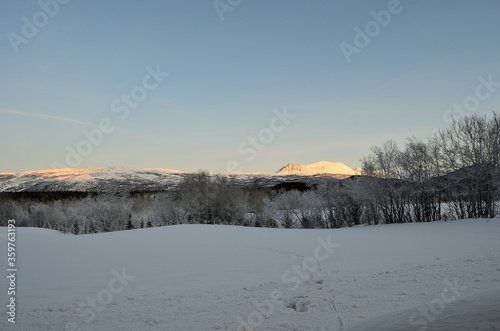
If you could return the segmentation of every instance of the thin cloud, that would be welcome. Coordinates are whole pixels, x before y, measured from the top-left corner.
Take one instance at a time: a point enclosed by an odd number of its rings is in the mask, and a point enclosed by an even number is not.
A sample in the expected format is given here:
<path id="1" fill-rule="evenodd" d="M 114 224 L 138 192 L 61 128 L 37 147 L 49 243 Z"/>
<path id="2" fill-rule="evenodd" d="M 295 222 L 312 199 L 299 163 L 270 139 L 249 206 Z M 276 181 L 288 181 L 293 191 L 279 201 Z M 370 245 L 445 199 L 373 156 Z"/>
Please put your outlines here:
<path id="1" fill-rule="evenodd" d="M 5 109 L 0 109 L 0 113 L 4 113 L 17 115 L 31 117 L 46 119 L 53 120 L 63 121 L 90 127 L 94 127 L 98 128 L 99 126 L 100 125 L 94 123 L 76 120 L 74 119 L 64 117 L 56 116 L 41 114 L 17 111 Z"/>

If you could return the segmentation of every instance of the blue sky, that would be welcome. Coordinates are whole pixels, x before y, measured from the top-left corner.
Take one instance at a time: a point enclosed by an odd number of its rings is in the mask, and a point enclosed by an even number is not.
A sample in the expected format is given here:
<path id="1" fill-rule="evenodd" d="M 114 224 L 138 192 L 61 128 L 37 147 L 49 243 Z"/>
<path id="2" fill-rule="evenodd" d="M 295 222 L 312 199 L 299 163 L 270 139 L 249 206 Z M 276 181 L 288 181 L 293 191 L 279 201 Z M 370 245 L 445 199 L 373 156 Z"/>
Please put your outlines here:
<path id="1" fill-rule="evenodd" d="M 474 95 L 481 77 L 494 83 L 481 88 L 482 100 L 467 113 L 489 114 L 499 110 L 500 98 L 500 45 L 498 41 L 500 1 L 488 1 L 395 1 L 217 0 L 218 13 L 212 0 L 134 1 L 60 0 L 36 1 L 2 1 L 0 7 L 0 172 L 16 172 L 60 166 L 114 166 L 226 172 L 230 161 L 236 170 L 274 172 L 290 161 L 305 164 L 321 161 L 342 162 L 354 168 L 371 147 L 391 138 L 403 145 L 407 136 L 426 137 L 447 124 L 444 115 L 449 109 Z M 369 44 L 351 55 L 349 64 L 340 46 L 342 42 L 355 46 L 356 28 L 371 35 Z M 122 119 L 112 104 L 124 106 L 121 96 L 137 91 L 141 101 Z M 384 27 L 374 19 L 372 12 L 390 12 L 390 21 Z M 285 124 L 272 119 L 285 110 L 292 117 Z M 115 129 L 105 134 L 98 125 L 103 120 Z M 165 74 L 159 81 L 147 76 L 156 69 Z M 83 130 L 94 133 L 94 140 L 84 135 Z M 36 34 L 26 26 L 26 20 L 36 28 Z M 256 137 L 258 145 L 252 145 L 248 137 Z M 150 90 L 143 87 L 145 78 Z"/>

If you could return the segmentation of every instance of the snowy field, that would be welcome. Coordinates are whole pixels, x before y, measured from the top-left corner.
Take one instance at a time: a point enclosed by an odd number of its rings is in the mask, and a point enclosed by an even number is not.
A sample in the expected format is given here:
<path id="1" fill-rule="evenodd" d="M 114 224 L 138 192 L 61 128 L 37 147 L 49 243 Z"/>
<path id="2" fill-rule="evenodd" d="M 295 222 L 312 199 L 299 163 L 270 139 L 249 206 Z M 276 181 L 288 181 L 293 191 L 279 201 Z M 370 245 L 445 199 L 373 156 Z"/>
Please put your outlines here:
<path id="1" fill-rule="evenodd" d="M 0 290 L 4 313 L 0 320 L 0 330 L 319 330 L 460 330 L 500 328 L 500 255 L 500 219 L 384 225 L 327 230 L 304 230 L 249 228 L 228 226 L 184 225 L 81 236 L 65 235 L 54 231 L 34 228 L 18 228 L 16 234 L 18 272 L 16 280 L 16 324 L 9 323 L 6 306 L 9 281 L 6 276 L 0 277 Z M 0 267 L 7 275 L 7 228 L 0 228 Z"/>

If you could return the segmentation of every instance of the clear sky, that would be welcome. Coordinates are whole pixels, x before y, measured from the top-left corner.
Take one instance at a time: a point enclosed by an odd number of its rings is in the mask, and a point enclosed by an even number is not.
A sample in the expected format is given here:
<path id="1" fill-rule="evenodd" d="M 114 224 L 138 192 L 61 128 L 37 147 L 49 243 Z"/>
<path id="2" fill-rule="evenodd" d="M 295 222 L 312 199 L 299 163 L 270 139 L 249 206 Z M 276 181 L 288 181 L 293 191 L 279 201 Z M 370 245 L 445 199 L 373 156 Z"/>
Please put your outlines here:
<path id="1" fill-rule="evenodd" d="M 175 0 L 168 1 L 30 0 L 30 1 L 0 1 L 0 172 L 12 172 L 68 166 L 73 167 L 115 166 L 149 168 L 167 168 L 189 171 L 204 169 L 214 172 L 232 170 L 273 172 L 290 162 L 306 164 L 322 161 L 342 162 L 354 168 L 359 166 L 359 158 L 368 154 L 371 146 L 392 138 L 403 145 L 407 136 L 427 137 L 444 125 L 453 106 L 468 103 L 464 113 L 489 114 L 500 109 L 500 2 L 496 0 L 473 1 L 453 0 L 350 1 L 262 0 Z"/>

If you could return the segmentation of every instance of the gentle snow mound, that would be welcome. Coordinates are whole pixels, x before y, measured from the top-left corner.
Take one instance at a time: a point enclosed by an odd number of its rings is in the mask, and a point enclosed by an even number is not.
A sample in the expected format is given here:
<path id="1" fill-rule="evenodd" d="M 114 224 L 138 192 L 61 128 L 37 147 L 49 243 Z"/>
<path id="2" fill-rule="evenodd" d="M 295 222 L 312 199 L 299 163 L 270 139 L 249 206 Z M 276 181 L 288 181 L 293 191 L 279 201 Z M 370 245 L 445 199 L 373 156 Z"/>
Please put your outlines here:
<path id="1" fill-rule="evenodd" d="M 426 325 L 428 330 L 462 330 L 499 328 L 500 240 L 500 218 L 458 221 L 368 226 L 337 229 L 277 229 L 193 224 L 84 235 L 65 235 L 52 230 L 20 227 L 16 229 L 16 247 L 19 269 L 16 275 L 16 325 L 7 322 L 7 291 L 11 282 L 5 275 L 0 278 L 1 299 L 5 298 L 4 317 L 0 319 L 0 330 L 42 330 L 121 331 L 243 330 L 243 325 L 248 330 L 367 330 L 421 330 L 428 312 L 433 320 Z M 0 270 L 7 270 L 7 227 L 0 228 Z M 442 310 L 439 299 L 449 302 Z"/>

